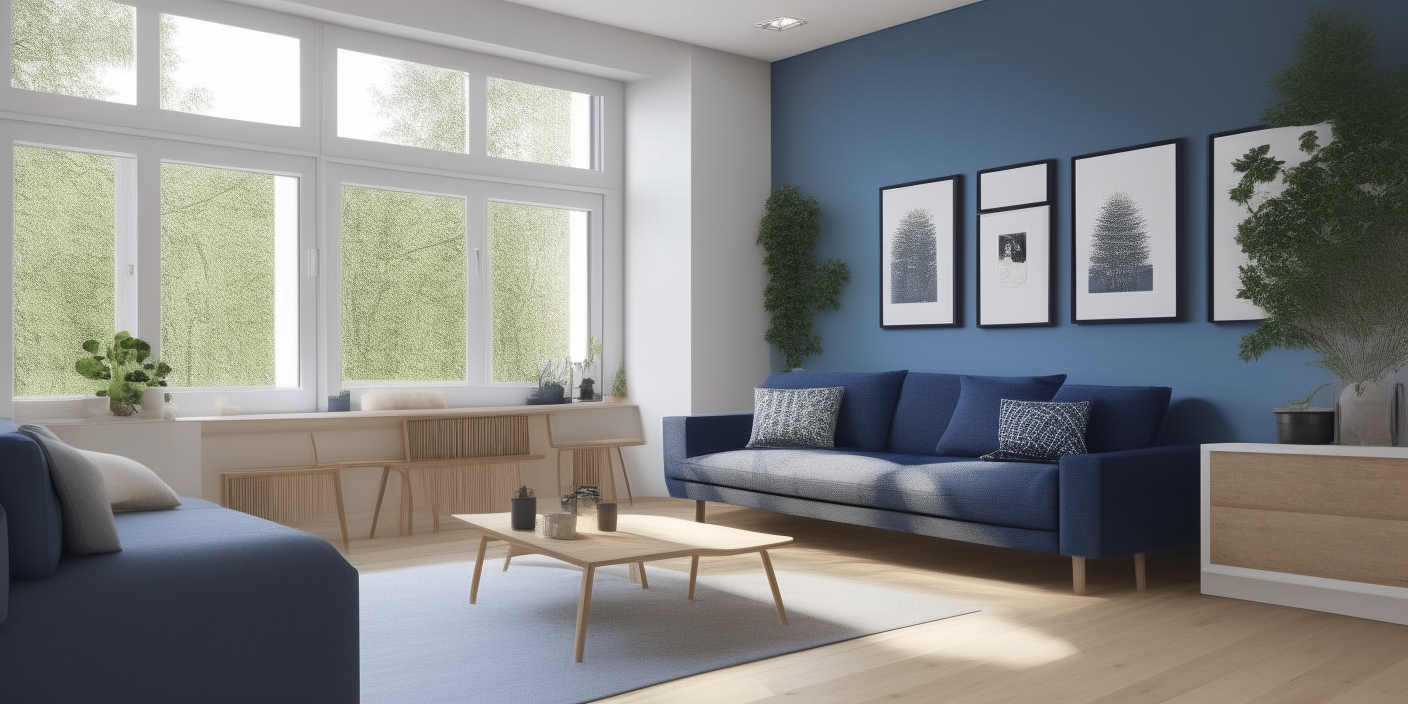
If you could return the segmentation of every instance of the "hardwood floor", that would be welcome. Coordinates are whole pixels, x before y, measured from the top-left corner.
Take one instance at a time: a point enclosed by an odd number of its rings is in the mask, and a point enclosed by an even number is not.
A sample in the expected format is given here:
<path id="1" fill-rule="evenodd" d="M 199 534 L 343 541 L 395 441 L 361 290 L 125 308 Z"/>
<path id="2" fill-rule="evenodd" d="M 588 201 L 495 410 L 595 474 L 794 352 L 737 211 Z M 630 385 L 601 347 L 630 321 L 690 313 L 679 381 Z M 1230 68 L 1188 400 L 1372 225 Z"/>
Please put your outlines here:
<path id="1" fill-rule="evenodd" d="M 940 592 L 981 606 L 983 612 L 879 634 L 690 677 L 602 700 L 619 704 L 717 702 L 846 702 L 905 701 L 955 704 L 1017 702 L 1155 703 L 1354 704 L 1408 702 L 1408 627 L 1353 618 L 1200 595 L 1196 551 L 1149 555 L 1147 593 L 1135 592 L 1132 560 L 1088 561 L 1088 597 L 1072 596 L 1069 558 L 985 547 L 710 503 L 709 522 L 796 537 L 796 545 L 771 552 L 778 570 L 808 571 L 875 581 L 914 590 Z M 472 560 L 478 534 L 456 527 L 436 534 L 353 540 L 349 560 L 364 572 Z M 694 502 L 671 499 L 638 499 L 633 511 L 693 519 Z M 702 560 L 701 574 L 760 569 L 755 555 Z M 688 559 L 651 563 L 657 569 L 689 570 Z M 505 544 L 495 543 L 489 556 L 503 558 Z"/>

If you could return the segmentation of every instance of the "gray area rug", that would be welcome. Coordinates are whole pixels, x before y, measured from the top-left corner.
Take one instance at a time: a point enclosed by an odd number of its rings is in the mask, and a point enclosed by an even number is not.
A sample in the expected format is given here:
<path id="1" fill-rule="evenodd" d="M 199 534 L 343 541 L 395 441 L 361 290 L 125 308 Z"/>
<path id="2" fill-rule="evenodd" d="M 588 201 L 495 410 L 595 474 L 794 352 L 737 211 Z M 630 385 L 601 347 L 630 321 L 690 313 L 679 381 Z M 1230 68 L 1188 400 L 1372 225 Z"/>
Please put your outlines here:
<path id="1" fill-rule="evenodd" d="M 467 603 L 473 563 L 457 563 L 361 576 L 361 645 L 362 703 L 375 704 L 544 702 L 567 703 L 584 702 L 707 671 L 903 627 L 978 611 L 962 601 L 828 576 L 778 570 L 777 575 L 790 626 L 779 622 L 761 563 L 755 572 L 700 577 L 694 602 L 686 599 L 688 574 L 647 567 L 650 589 L 628 583 L 624 565 L 597 570 L 583 664 L 571 662 L 581 570 L 542 556 L 520 556 L 504 574 L 500 559 L 486 562 L 477 605 Z"/>

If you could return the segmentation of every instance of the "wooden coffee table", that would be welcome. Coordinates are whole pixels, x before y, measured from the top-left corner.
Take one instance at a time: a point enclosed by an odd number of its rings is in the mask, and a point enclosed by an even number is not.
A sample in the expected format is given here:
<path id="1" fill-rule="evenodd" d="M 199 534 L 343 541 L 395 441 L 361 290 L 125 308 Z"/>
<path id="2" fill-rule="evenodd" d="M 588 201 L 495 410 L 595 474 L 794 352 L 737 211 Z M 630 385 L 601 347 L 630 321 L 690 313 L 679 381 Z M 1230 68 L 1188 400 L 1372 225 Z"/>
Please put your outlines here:
<path id="1" fill-rule="evenodd" d="M 558 559 L 583 568 L 577 615 L 573 662 L 582 662 L 595 568 L 618 564 L 636 564 L 640 570 L 642 588 L 649 588 L 644 571 L 644 562 L 686 556 L 692 557 L 688 598 L 693 599 L 700 556 L 724 556 L 755 552 L 760 554 L 781 622 L 786 626 L 787 620 L 780 592 L 767 550 L 793 543 L 792 537 L 759 533 L 710 524 L 649 515 L 620 515 L 616 532 L 598 532 L 592 519 L 579 519 L 576 540 L 560 540 L 547 538 L 533 531 L 512 531 L 509 513 L 458 514 L 454 517 L 482 530 L 470 590 L 470 603 L 475 604 L 487 546 L 492 539 L 510 543 L 510 555 L 537 553 Z"/>

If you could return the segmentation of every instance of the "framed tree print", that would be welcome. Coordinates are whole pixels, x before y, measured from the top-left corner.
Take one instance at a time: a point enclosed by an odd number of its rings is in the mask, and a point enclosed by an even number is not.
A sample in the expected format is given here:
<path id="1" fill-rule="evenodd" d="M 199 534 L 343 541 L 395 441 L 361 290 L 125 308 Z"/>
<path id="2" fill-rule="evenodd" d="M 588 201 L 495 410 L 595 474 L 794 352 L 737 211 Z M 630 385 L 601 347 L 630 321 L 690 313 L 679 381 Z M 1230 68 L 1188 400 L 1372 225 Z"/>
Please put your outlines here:
<path id="1" fill-rule="evenodd" d="M 959 263 L 961 174 L 883 187 L 880 191 L 881 231 L 881 327 L 960 326 L 958 261 Z"/>
<path id="2" fill-rule="evenodd" d="M 1178 174 L 1181 141 L 1177 139 L 1075 157 L 1072 164 L 1072 270 L 1072 321 L 1077 324 L 1088 323 L 1173 321 L 1179 318 L 1177 282 Z"/>
<path id="3" fill-rule="evenodd" d="M 1054 249 L 1053 204 L 1055 160 L 1045 160 L 978 172 L 977 299 L 977 326 L 984 327 L 1040 326 L 1054 324 Z"/>
<path id="4" fill-rule="evenodd" d="M 1242 175 L 1236 171 L 1234 163 L 1244 157 L 1250 149 L 1266 146 L 1270 156 L 1285 162 L 1286 169 L 1298 165 L 1310 156 L 1299 149 L 1300 137 L 1307 132 L 1316 132 L 1320 144 L 1327 144 L 1333 137 L 1327 123 L 1311 127 L 1250 128 L 1209 135 L 1208 316 L 1209 322 L 1255 321 L 1266 317 L 1260 307 L 1236 296 L 1241 291 L 1240 268 L 1249 261 L 1236 239 L 1238 225 L 1250 214 L 1245 207 L 1232 201 L 1228 191 L 1239 184 Z M 1279 195 L 1284 186 L 1279 175 L 1272 183 L 1260 186 L 1250 205 L 1254 207 L 1268 198 Z"/>

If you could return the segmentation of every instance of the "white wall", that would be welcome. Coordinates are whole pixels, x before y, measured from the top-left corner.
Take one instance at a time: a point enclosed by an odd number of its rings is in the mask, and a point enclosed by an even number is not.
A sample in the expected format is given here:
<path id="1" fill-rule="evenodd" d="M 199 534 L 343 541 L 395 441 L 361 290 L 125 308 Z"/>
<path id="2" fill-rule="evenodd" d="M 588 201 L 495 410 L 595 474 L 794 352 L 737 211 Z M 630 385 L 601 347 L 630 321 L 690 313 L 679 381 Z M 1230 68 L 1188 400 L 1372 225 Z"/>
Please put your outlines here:
<path id="1" fill-rule="evenodd" d="M 692 50 L 692 272 L 691 281 L 692 338 L 691 412 L 696 413 L 752 410 L 752 388 L 763 381 L 770 369 L 769 348 L 762 338 L 770 320 L 761 307 L 767 272 L 762 264 L 763 250 L 756 245 L 757 229 L 771 185 L 770 66 L 764 62 L 696 46 Z"/>

